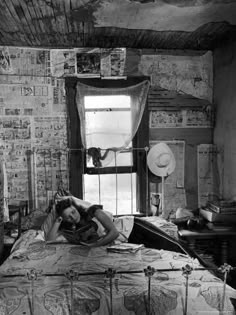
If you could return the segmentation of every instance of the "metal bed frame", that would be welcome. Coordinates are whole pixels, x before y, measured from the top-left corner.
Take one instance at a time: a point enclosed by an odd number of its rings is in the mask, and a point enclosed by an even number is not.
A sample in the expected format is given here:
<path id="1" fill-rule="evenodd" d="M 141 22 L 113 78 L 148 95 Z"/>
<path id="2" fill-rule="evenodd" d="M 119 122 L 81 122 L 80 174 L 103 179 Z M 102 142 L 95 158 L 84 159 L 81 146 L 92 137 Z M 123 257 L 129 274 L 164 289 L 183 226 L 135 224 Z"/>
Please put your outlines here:
<path id="1" fill-rule="evenodd" d="M 148 265 L 144 270 L 124 271 L 116 271 L 115 269 L 109 268 L 103 272 L 91 272 L 79 273 L 71 269 L 63 273 L 43 273 L 39 271 L 33 269 L 25 274 L 19 274 L 3 275 L 0 277 L 4 278 L 23 277 L 27 279 L 31 290 L 31 314 L 34 315 L 35 313 L 35 297 L 37 293 L 35 287 L 35 282 L 41 277 L 65 277 L 69 282 L 71 305 L 70 311 L 70 315 L 75 315 L 74 302 L 74 286 L 76 282 L 79 282 L 82 277 L 91 276 L 95 276 L 99 275 L 104 276 L 105 284 L 109 283 L 110 303 L 110 310 L 109 315 L 113 315 L 113 299 L 114 295 L 113 288 L 118 288 L 119 284 L 119 278 L 115 275 L 126 274 L 137 274 L 144 273 L 147 278 L 147 295 L 145 300 L 146 306 L 146 315 L 152 315 L 151 308 L 152 278 L 155 273 L 162 272 L 167 272 L 180 271 L 185 279 L 185 291 L 184 304 L 183 315 L 188 315 L 188 306 L 189 276 L 196 270 L 210 270 L 207 268 L 194 268 L 189 265 L 191 264 L 185 264 L 182 268 L 162 269 L 158 270 Z M 227 278 L 231 270 L 236 269 L 236 267 L 230 266 L 232 265 L 224 264 L 217 269 L 223 274 L 222 291 L 223 291 L 221 304 L 221 312 L 224 312 L 226 286 Z"/>

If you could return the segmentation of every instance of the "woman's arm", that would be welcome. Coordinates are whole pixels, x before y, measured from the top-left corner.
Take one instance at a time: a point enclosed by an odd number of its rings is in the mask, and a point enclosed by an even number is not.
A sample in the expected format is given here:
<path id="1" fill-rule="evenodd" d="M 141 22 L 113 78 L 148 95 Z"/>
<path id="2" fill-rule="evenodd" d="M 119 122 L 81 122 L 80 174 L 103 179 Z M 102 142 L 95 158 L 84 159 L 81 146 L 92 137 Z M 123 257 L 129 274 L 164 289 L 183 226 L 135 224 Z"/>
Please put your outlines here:
<path id="1" fill-rule="evenodd" d="M 85 209 L 91 206 L 91 203 L 87 201 L 83 200 L 73 196 L 70 197 L 72 201 L 77 207 L 81 207 Z"/>
<path id="2" fill-rule="evenodd" d="M 74 196 L 61 196 L 57 197 L 57 200 L 59 201 L 61 200 L 70 199 L 75 206 L 78 207 L 83 207 L 81 208 L 85 209 L 91 206 L 91 203 L 87 201 L 80 199 Z"/>
<path id="3" fill-rule="evenodd" d="M 99 239 L 95 242 L 93 243 L 89 243 L 81 242 L 81 244 L 86 245 L 90 247 L 95 247 L 102 246 L 106 245 L 110 243 L 118 237 L 119 233 L 116 228 L 112 221 L 109 217 L 103 210 L 97 209 L 94 214 L 94 216 L 103 226 L 107 232 L 107 234 L 103 237 Z"/>
<path id="4" fill-rule="evenodd" d="M 56 240 L 56 239 L 59 235 L 59 228 L 61 224 L 62 220 L 62 217 L 57 217 L 51 228 L 46 236 L 46 241 L 52 241 Z"/>

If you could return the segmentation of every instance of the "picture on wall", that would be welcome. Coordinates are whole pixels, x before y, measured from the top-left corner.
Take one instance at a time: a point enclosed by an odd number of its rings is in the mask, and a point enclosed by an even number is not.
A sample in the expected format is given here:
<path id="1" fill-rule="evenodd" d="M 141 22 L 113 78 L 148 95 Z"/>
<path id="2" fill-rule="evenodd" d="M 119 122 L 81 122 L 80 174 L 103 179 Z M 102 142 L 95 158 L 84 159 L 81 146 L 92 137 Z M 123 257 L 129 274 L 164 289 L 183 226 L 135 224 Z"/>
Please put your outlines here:
<path id="1" fill-rule="evenodd" d="M 100 53 L 78 53 L 76 54 L 77 70 L 77 74 L 83 76 L 100 76 Z"/>

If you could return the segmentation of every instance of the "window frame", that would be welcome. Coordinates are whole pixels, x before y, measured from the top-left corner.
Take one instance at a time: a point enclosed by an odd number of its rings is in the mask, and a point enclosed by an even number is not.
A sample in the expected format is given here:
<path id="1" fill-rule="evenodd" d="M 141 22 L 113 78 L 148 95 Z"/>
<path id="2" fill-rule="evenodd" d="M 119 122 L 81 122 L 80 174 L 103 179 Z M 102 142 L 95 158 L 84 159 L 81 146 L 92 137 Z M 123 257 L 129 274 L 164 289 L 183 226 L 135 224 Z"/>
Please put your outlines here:
<path id="1" fill-rule="evenodd" d="M 135 172 L 137 177 L 136 184 L 136 194 L 137 198 L 136 202 L 137 212 L 146 213 L 150 211 L 149 194 L 149 186 L 146 179 L 147 178 L 146 169 L 146 154 L 145 150 L 136 150 L 136 148 L 144 148 L 149 146 L 149 119 L 148 104 L 146 103 L 142 119 L 138 129 L 132 141 L 133 155 L 133 166 L 116 166 L 99 168 L 87 167 L 86 164 L 86 153 L 82 143 L 80 131 L 81 127 L 80 121 L 76 105 L 76 86 L 79 81 L 83 83 L 97 87 L 109 87 L 117 88 L 128 87 L 150 79 L 147 77 L 131 77 L 124 80 L 106 80 L 95 78 L 88 78 L 84 79 L 75 77 L 66 77 L 65 80 L 66 95 L 68 123 L 67 124 L 68 128 L 67 132 L 68 136 L 69 158 L 69 189 L 72 194 L 77 197 L 83 199 L 83 175 L 87 173 L 88 175 L 97 174 L 105 174 L 128 173 Z"/>

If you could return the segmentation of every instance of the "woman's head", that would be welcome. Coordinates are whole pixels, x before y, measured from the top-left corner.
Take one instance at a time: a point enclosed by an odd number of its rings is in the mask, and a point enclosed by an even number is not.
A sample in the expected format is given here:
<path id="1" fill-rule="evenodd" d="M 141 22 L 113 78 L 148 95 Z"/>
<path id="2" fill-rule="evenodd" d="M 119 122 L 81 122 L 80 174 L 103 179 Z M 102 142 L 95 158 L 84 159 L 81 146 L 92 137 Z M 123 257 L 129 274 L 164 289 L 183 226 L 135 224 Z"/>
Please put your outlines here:
<path id="1" fill-rule="evenodd" d="M 57 215 L 62 217 L 64 222 L 65 221 L 71 223 L 79 223 L 80 220 L 82 215 L 83 215 L 83 211 L 82 207 L 81 209 L 76 206 L 71 199 L 72 198 L 68 198 L 60 201 L 56 204 L 56 209 Z"/>

